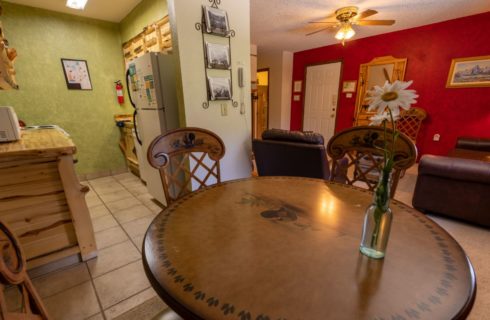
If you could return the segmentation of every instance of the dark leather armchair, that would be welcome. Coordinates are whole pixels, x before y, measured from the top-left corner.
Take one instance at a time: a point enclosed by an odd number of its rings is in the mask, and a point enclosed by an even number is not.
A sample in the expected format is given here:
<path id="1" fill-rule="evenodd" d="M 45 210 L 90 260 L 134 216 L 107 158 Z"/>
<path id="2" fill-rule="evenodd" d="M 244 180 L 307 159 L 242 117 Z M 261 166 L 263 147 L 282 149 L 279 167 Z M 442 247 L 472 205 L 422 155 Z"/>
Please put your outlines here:
<path id="1" fill-rule="evenodd" d="M 432 212 L 460 219 L 485 226 L 490 228 L 490 162 L 469 159 L 428 155 L 424 155 L 420 161 L 418 169 L 418 176 L 412 202 L 413 206 L 421 211 Z"/>
<path id="2" fill-rule="evenodd" d="M 330 172 L 324 144 L 324 139 L 321 134 L 310 132 L 290 131 L 278 129 L 271 129 L 263 132 L 262 136 L 262 140 L 254 139 L 252 145 L 259 176 L 295 176 L 317 178 L 328 180 L 330 176 Z"/>

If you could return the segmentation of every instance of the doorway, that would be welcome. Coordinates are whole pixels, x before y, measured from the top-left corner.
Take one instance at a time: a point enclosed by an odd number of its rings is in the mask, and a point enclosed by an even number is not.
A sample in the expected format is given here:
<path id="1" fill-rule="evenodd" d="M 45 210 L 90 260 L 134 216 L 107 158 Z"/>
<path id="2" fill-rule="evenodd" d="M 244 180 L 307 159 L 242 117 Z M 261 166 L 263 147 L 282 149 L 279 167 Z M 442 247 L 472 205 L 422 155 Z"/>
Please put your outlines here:
<path id="1" fill-rule="evenodd" d="M 253 104 L 253 114 L 252 118 L 253 134 L 253 138 L 261 139 L 262 132 L 268 129 L 269 123 L 269 68 L 265 69 L 259 69 L 257 72 L 257 92 L 256 103 Z"/>
<path id="2" fill-rule="evenodd" d="M 323 64 L 308 66 L 306 70 L 305 97 L 304 101 L 303 124 L 303 131 L 313 131 L 322 134 L 326 142 L 334 135 L 335 129 L 337 109 L 342 62 L 332 62 Z"/>

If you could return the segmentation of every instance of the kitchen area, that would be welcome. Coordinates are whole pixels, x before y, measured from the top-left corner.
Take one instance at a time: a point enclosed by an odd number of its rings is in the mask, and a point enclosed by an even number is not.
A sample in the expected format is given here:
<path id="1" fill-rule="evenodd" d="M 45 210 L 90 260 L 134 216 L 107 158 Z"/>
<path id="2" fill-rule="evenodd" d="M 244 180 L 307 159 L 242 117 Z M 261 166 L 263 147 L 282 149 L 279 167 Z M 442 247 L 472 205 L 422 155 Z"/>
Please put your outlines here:
<path id="1" fill-rule="evenodd" d="M 141 251 L 144 233 L 149 223 L 166 203 L 158 171 L 139 159 L 146 159 L 146 150 L 153 137 L 180 126 L 176 87 L 176 62 L 172 54 L 172 43 L 166 0 L 138 0 L 122 3 L 118 16 L 98 19 L 72 15 L 75 9 L 64 9 L 66 13 L 28 6 L 30 1 L 0 1 L 0 218 L 18 238 L 27 264 L 27 271 L 53 319 L 84 319 L 103 315 L 107 319 L 117 317 L 141 302 L 156 297 L 145 276 L 141 264 Z M 10 288 L 4 295 L 14 311 L 22 304 L 19 292 Z M 90 1 L 85 12 L 94 13 Z M 161 310 L 165 306 L 158 300 L 156 304 Z M 125 282 L 118 281 L 123 277 L 132 279 Z"/>
<path id="2" fill-rule="evenodd" d="M 157 170 L 137 159 L 145 159 L 146 149 L 155 136 L 179 126 L 175 84 L 175 62 L 171 53 L 171 39 L 169 21 L 166 11 L 166 3 L 162 1 L 142 1 L 118 26 L 100 21 L 79 20 L 74 22 L 87 29 L 73 29 L 70 16 L 2 1 L 2 55 L 0 110 L 0 149 L 2 185 L 0 196 L 4 203 L 0 208 L 0 216 L 10 224 L 23 243 L 36 243 L 43 248 L 26 249 L 28 265 L 33 268 L 75 253 L 88 246 L 93 249 L 81 256 L 83 261 L 97 255 L 91 224 L 79 226 L 71 222 L 80 220 L 73 215 L 82 213 L 81 218 L 89 219 L 88 210 L 83 200 L 76 205 L 71 203 L 68 190 L 76 189 L 75 199 L 82 198 L 90 189 L 79 182 L 126 172 L 128 168 L 146 184 L 153 198 L 165 204 L 160 178 Z M 31 41 L 27 50 L 18 39 L 29 38 L 19 26 L 27 18 L 41 24 L 43 29 L 58 28 L 62 30 L 50 30 L 53 36 L 43 42 L 42 52 L 35 61 L 29 53 L 37 43 Z M 21 219 L 18 215 L 19 207 L 9 204 L 12 198 L 18 199 L 25 211 L 44 205 L 46 209 L 40 210 L 39 217 L 27 216 Z M 71 38 L 74 43 L 86 39 L 90 52 L 68 52 Z M 131 24 L 142 16 L 149 19 L 150 12 L 156 19 L 137 29 Z M 45 199 L 48 194 L 67 194 L 65 199 L 56 205 Z M 104 55 L 113 54 L 98 61 L 98 46 L 91 41 L 104 42 L 105 50 Z M 60 158 L 69 156 L 64 169 L 54 153 L 58 149 Z M 86 245 L 79 239 L 85 231 L 92 240 Z M 47 55 L 51 48 L 57 48 L 62 54 L 52 49 L 49 55 L 56 55 L 43 61 L 39 58 Z M 33 235 L 40 237 L 48 233 L 47 239 L 32 240 Z M 109 67 L 110 62 L 115 72 L 99 71 Z M 63 22 L 69 23 L 72 28 L 61 28 Z M 47 186 L 48 178 L 58 181 Z M 120 44 L 125 35 L 133 36 Z M 49 62 L 57 62 L 54 69 Z M 46 258 L 50 254 L 54 254 L 54 259 Z M 109 39 L 111 30 L 115 39 Z M 93 37 L 84 37 L 89 31 Z M 33 173 L 39 174 L 39 178 L 33 178 Z M 126 23 L 135 29 L 125 28 Z M 105 33 L 106 40 L 98 34 Z M 44 72 L 44 78 L 37 77 Z M 53 243 L 51 248 L 45 243 Z M 158 7 L 158 12 L 151 11 Z M 66 176 L 73 180 L 68 182 Z"/>

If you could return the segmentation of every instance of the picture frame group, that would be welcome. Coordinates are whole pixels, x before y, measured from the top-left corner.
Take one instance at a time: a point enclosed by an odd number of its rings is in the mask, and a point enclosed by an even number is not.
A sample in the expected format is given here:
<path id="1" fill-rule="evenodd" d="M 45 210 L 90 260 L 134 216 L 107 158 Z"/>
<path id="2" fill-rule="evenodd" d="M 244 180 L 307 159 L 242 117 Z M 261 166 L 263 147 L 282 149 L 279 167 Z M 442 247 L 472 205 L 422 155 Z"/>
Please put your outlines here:
<path id="1" fill-rule="evenodd" d="M 490 87 L 490 55 L 483 56 L 452 59 L 447 81 L 446 87 L 449 88 L 481 87 Z"/>
<path id="2" fill-rule="evenodd" d="M 231 81 L 230 77 L 212 77 L 208 76 L 208 93 L 210 100 L 214 101 L 217 100 L 232 100 Z"/>
<path id="3" fill-rule="evenodd" d="M 230 69 L 231 66 L 230 49 L 229 45 L 225 45 L 221 44 L 207 42 L 205 43 L 206 49 L 206 56 L 207 68 L 218 69 Z"/>
<path id="4" fill-rule="evenodd" d="M 230 31 L 227 13 L 226 11 L 216 8 L 207 6 L 203 6 L 204 19 L 205 25 L 205 31 L 208 33 L 224 36 L 228 35 L 229 31 Z"/>

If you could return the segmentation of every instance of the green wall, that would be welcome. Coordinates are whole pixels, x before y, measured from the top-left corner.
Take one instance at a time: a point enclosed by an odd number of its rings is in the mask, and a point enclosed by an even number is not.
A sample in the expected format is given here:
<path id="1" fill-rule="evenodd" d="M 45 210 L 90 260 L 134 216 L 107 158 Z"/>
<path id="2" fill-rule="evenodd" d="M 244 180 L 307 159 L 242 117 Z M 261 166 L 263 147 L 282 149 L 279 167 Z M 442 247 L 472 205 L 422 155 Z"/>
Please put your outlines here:
<path id="1" fill-rule="evenodd" d="M 57 124 L 70 133 L 78 149 L 78 163 L 76 167 L 79 174 L 104 172 L 125 167 L 125 161 L 118 146 L 119 132 L 113 120 L 113 113 L 128 113 L 132 111 L 129 105 L 120 106 L 116 101 L 114 85 L 115 80 L 124 80 L 124 71 L 119 28 L 118 24 L 83 18 L 4 2 L 2 20 L 5 33 L 12 47 L 16 48 L 18 55 L 15 65 L 17 81 L 21 89 L 0 92 L 0 105 L 10 105 L 14 107 L 19 117 L 29 125 L 48 124 Z M 93 91 L 71 90 L 67 89 L 61 65 L 60 58 L 87 59 Z"/>
<path id="2" fill-rule="evenodd" d="M 143 0 L 121 21 L 120 26 L 121 35 L 121 39 L 123 43 L 134 37 L 142 31 L 144 27 L 162 18 L 168 14 L 167 4 L 167 0 Z"/>

